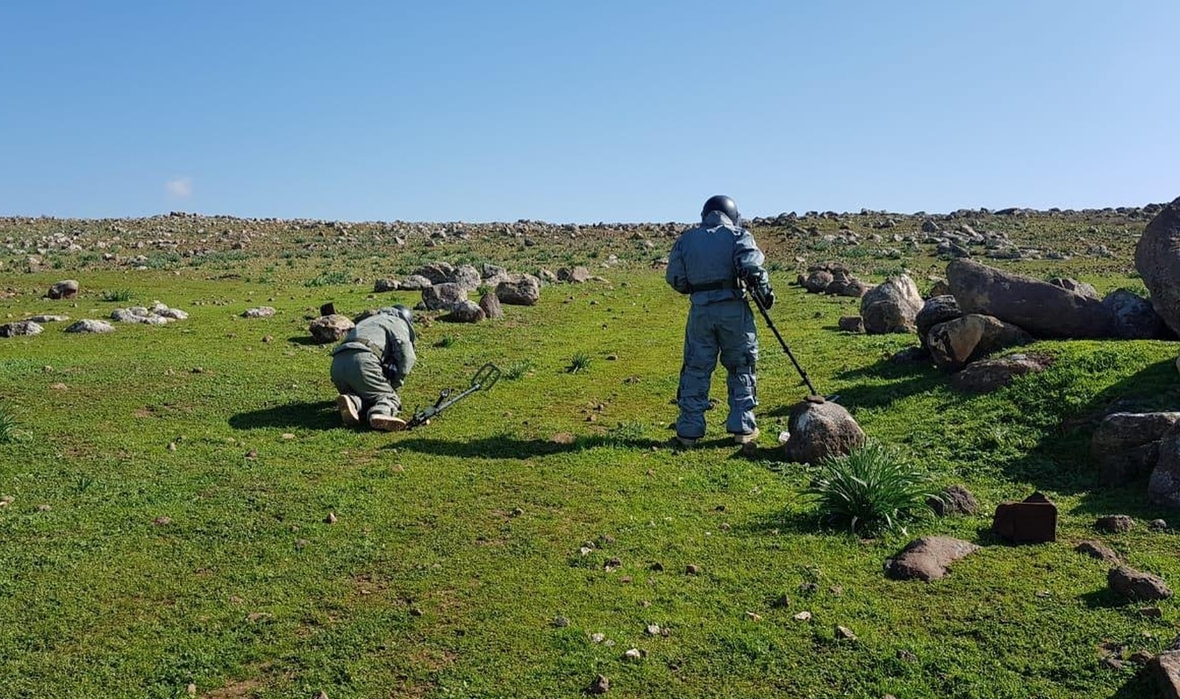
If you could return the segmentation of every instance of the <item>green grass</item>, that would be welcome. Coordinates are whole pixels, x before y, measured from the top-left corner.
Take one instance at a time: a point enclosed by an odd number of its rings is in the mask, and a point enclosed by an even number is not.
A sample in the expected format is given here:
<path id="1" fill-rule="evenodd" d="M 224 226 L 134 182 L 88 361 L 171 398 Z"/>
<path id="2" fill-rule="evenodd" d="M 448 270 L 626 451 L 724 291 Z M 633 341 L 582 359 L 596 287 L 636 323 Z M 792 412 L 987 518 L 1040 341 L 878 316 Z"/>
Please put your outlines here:
<path id="1" fill-rule="evenodd" d="M 871 442 L 845 455 L 828 457 L 819 463 L 819 474 L 804 492 L 815 499 L 822 517 L 829 522 L 861 534 L 876 535 L 894 530 L 904 531 L 904 523 L 930 510 L 925 501 L 934 494 L 928 486 L 929 479 L 917 471 L 895 451 L 878 442 Z"/>
<path id="2" fill-rule="evenodd" d="M 18 437 L 18 424 L 15 418 L 5 408 L 0 408 L 0 444 L 7 444 L 15 441 Z"/>
<path id="3" fill-rule="evenodd" d="M 566 373 L 576 373 L 587 370 L 592 363 L 592 358 L 588 353 L 579 351 L 573 354 L 566 368 Z"/>
<path id="4" fill-rule="evenodd" d="M 1177 514 L 1147 504 L 1144 483 L 1100 488 L 1088 453 L 1095 415 L 1129 399 L 1149 410 L 1180 406 L 1174 342 L 1054 341 L 1022 348 L 1054 356 L 1052 367 L 987 396 L 961 396 L 935 368 L 888 362 L 913 336 L 846 336 L 832 330 L 839 316 L 855 313 L 857 300 L 806 294 L 791 285 L 804 239 L 759 230 L 759 241 L 779 266 L 773 318 L 819 391 L 837 394 L 871 439 L 904 453 L 935 489 L 962 483 L 982 502 L 978 516 L 915 520 L 908 529 L 865 538 L 818 524 L 816 502 L 802 494 L 819 469 L 785 462 L 772 440 L 808 389 L 763 326 L 758 369 L 762 449 L 744 457 L 724 432 L 724 373 L 715 373 L 707 436 L 695 450 L 669 450 L 687 304 L 649 263 L 667 250 L 634 251 L 629 232 L 525 247 L 502 236 L 428 249 L 436 259 L 485 261 L 534 272 L 542 260 L 620 255 L 620 265 L 600 272 L 610 283 L 546 287 L 536 307 L 505 306 L 503 322 L 459 326 L 420 322 L 419 362 L 400 394 L 407 411 L 467 382 L 486 361 L 520 374 L 458 402 L 426 427 L 392 435 L 339 427 L 328 370 L 331 347 L 307 343 L 307 324 L 326 300 L 349 316 L 372 306 L 367 280 L 419 263 L 420 239 L 399 248 L 369 244 L 358 223 L 354 242 L 334 248 L 334 230 L 310 226 L 254 238 L 241 260 L 227 254 L 216 271 L 181 258 L 172 268 L 137 270 L 63 258 L 84 289 L 125 288 L 192 314 L 168 326 L 123 325 L 112 335 L 73 336 L 54 323 L 36 337 L 0 339 L 0 395 L 7 415 L 19 408 L 21 438 L 0 444 L 0 538 L 0 695 L 19 697 L 183 697 L 190 682 L 201 696 L 218 697 L 577 697 L 598 673 L 610 677 L 614 697 L 1147 697 L 1134 668 L 1108 669 L 1095 649 L 1106 641 L 1158 653 L 1176 637 L 1180 609 L 1167 599 L 1154 619 L 1105 592 L 1106 566 L 1071 550 L 1082 539 L 1101 539 L 1134 566 L 1180 585 L 1176 533 L 1097 534 L 1092 525 L 1099 514 L 1126 513 L 1141 521 Z M 917 535 L 955 536 L 985 546 L 929 585 L 887 580 L 881 564 Z M 1001 546 L 986 533 L 996 504 L 1045 492 L 1060 508 L 1057 544 Z M 1135 284 L 1126 261 L 1134 239 L 1089 235 L 1122 257 L 1003 263 L 1031 275 L 1058 272 L 1107 290 Z M 18 318 L 62 308 L 40 296 L 60 272 L 10 274 L 0 312 Z M 995 219 L 986 225 L 1030 240 L 1071 241 L 1054 218 Z M 356 262 L 324 287 L 308 285 L 345 246 Z M 864 279 L 882 262 L 868 256 L 844 260 L 836 246 L 808 262 L 845 261 Z M 920 280 L 946 269 L 926 252 L 900 261 Z M 617 356 L 573 377 L 564 372 L 576 356 Z M 105 317 L 101 303 L 80 297 L 71 317 Z M 241 311 L 265 303 L 279 310 L 272 318 L 244 319 Z M 22 259 L 0 251 L 5 270 L 23 270 Z M 852 628 L 859 640 L 836 639 L 835 625 Z M 639 663 L 622 659 L 632 646 L 647 653 Z M 397 302 L 413 305 L 416 295 L 392 291 Z"/>
<path id="5" fill-rule="evenodd" d="M 129 301 L 133 298 L 133 294 L 130 290 L 124 289 L 118 289 L 116 290 L 106 290 L 101 293 L 101 299 L 106 302 L 125 302 Z"/>

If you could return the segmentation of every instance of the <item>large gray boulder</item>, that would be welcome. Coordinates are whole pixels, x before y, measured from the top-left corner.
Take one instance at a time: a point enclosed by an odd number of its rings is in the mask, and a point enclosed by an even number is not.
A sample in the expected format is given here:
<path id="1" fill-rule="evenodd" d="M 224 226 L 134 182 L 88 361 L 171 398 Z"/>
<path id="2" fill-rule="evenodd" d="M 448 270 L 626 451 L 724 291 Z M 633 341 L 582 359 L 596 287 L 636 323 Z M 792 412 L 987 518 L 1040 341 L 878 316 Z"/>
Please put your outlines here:
<path id="1" fill-rule="evenodd" d="M 467 290 L 460 284 L 451 282 L 434 284 L 421 290 L 422 301 L 427 310 L 433 311 L 438 310 L 451 311 L 467 300 Z"/>
<path id="2" fill-rule="evenodd" d="M 439 319 L 446 322 L 463 323 L 476 323 L 485 319 L 485 313 L 481 306 L 470 300 L 464 300 L 453 307 L 449 313 Z"/>
<path id="3" fill-rule="evenodd" d="M 416 276 L 423 277 L 429 280 L 431 284 L 440 284 L 453 282 L 455 269 L 452 265 L 444 261 L 434 262 L 422 266 L 415 270 L 411 276 Z"/>
<path id="4" fill-rule="evenodd" d="M 1180 412 L 1162 412 L 1140 413 L 1121 412 L 1106 415 L 1096 428 L 1091 438 L 1091 455 L 1098 468 L 1100 481 L 1105 485 L 1117 486 L 1125 484 L 1142 475 L 1151 473 L 1158 463 L 1160 451 L 1160 440 L 1175 432 L 1180 424 Z"/>
<path id="5" fill-rule="evenodd" d="M 49 289 L 47 294 L 48 298 L 56 300 L 75 298 L 78 294 L 80 287 L 79 282 L 75 280 L 64 280 L 53 284 Z"/>
<path id="6" fill-rule="evenodd" d="M 432 281 L 422 275 L 414 274 L 401 281 L 400 286 L 400 290 L 409 291 L 419 291 L 432 285 Z"/>
<path id="7" fill-rule="evenodd" d="M 479 302 L 479 306 L 483 311 L 487 319 L 498 319 L 503 317 L 503 312 L 501 304 L 497 296 L 493 293 L 488 292 L 482 295 Z"/>
<path id="8" fill-rule="evenodd" d="M 884 282 L 872 288 L 861 297 L 860 314 L 864 320 L 866 332 L 870 334 L 899 333 L 913 332 L 916 328 L 915 319 L 924 304 L 915 283 L 908 275 L 902 274 L 888 279 Z"/>
<path id="9" fill-rule="evenodd" d="M 841 406 L 814 395 L 792 408 L 788 420 L 788 431 L 790 436 L 784 448 L 787 461 L 816 464 L 827 456 L 836 457 L 846 455 L 854 449 L 863 445 L 867 439 L 864 432 L 848 412 Z"/>
<path id="10" fill-rule="evenodd" d="M 1151 302 L 1126 289 L 1118 289 L 1111 292 L 1101 301 L 1111 323 L 1110 333 L 1113 337 L 1121 339 L 1163 339 L 1169 337 L 1169 331 L 1164 321 L 1156 311 Z"/>
<path id="11" fill-rule="evenodd" d="M 7 323 L 0 325 L 0 337 L 32 336 L 42 333 L 43 329 L 41 325 L 30 320 L 26 320 Z"/>
<path id="12" fill-rule="evenodd" d="M 355 325 L 353 321 L 344 315 L 336 314 L 330 314 L 318 318 L 312 321 L 309 327 L 309 331 L 314 341 L 321 344 L 325 344 L 341 340 Z"/>
<path id="13" fill-rule="evenodd" d="M 1151 660 L 1149 664 L 1150 672 L 1155 676 L 1157 688 L 1159 689 L 1161 699 L 1180 699 L 1180 650 L 1172 650 L 1161 653 Z"/>
<path id="14" fill-rule="evenodd" d="M 1151 503 L 1180 509 L 1180 436 L 1173 432 L 1159 441 L 1158 456 L 1155 466 L 1151 473 L 1148 484 L 1148 498 Z"/>
<path id="15" fill-rule="evenodd" d="M 966 314 L 978 314 L 989 315 L 1022 328 L 1036 337 L 1059 338 L 1097 338 L 1109 336 L 1110 328 L 1108 313 L 1099 299 L 1029 277 L 993 268 L 968 260 L 956 260 L 948 264 L 947 271 L 948 282 L 961 310 Z"/>
<path id="16" fill-rule="evenodd" d="M 540 292 L 540 282 L 537 277 L 527 274 L 511 275 L 508 280 L 500 282 L 496 288 L 496 295 L 502 304 L 531 306 L 536 304 L 539 300 Z"/>
<path id="17" fill-rule="evenodd" d="M 991 316 L 973 313 L 933 326 L 927 335 L 928 348 L 935 364 L 943 369 L 954 371 L 995 351 L 1008 347 L 1026 343 L 1032 339 L 1022 329 Z"/>
<path id="18" fill-rule="evenodd" d="M 989 393 L 1008 385 L 1018 376 L 1044 371 L 1049 364 L 1049 358 L 1037 355 L 1015 354 L 1003 358 L 982 360 L 971 363 L 952 377 L 951 384 L 955 389 L 968 393 Z"/>
<path id="19" fill-rule="evenodd" d="M 87 319 L 83 319 L 75 322 L 65 329 L 64 332 L 71 333 L 107 333 L 115 331 L 115 327 L 109 323 L 101 320 Z"/>
<path id="20" fill-rule="evenodd" d="M 1162 209 L 1148 225 L 1138 241 L 1135 252 L 1135 266 L 1150 293 L 1152 305 L 1173 333 L 1180 335 L 1180 197 Z"/>
<path id="21" fill-rule="evenodd" d="M 928 347 L 927 336 L 931 328 L 942 323 L 959 318 L 963 315 L 953 295 L 938 295 L 926 300 L 915 318 L 916 329 L 919 336 L 920 346 L 924 348 Z"/>
<path id="22" fill-rule="evenodd" d="M 467 291 L 475 291 L 480 287 L 483 282 L 480 272 L 473 265 L 464 264 L 455 268 L 451 277 L 451 282 L 457 284 Z"/>
<path id="23" fill-rule="evenodd" d="M 1132 600 L 1160 600 L 1172 597 L 1173 593 L 1167 585 L 1160 577 L 1147 573 L 1141 572 L 1127 566 L 1119 566 L 1108 571 L 1108 586 L 1115 593 Z"/>

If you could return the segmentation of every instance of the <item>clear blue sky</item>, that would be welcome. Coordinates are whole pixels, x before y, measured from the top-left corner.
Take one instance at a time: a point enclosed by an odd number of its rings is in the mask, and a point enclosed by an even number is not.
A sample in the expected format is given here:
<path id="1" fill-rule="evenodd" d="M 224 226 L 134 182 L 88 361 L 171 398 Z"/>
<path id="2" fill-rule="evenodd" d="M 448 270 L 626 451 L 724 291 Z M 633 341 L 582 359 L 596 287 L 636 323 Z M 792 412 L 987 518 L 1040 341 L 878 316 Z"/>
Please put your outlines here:
<path id="1" fill-rule="evenodd" d="M 179 211 L 263 217 L 433 221 L 690 221 L 709 194 L 728 193 L 747 216 L 811 210 L 947 211 L 962 207 L 1139 205 L 1180 196 L 1180 3 L 1176 0 L 902 0 L 647 1 L 357 1 L 7 0 L 0 8 L 0 215 L 137 216 Z"/>

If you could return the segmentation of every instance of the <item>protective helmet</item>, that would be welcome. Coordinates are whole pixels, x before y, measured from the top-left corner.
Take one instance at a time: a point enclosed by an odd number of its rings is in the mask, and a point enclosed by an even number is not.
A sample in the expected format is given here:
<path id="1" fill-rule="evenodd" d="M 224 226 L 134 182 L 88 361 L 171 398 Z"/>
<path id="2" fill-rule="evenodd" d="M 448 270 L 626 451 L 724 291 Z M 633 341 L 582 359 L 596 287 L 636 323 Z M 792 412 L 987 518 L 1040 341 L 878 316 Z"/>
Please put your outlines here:
<path id="1" fill-rule="evenodd" d="M 411 342 L 416 344 L 416 333 L 413 326 L 413 315 L 411 309 L 403 305 L 398 304 L 393 306 L 378 308 L 378 313 L 385 315 L 402 319 L 406 324 L 409 330 Z"/>
<path id="2" fill-rule="evenodd" d="M 730 197 L 723 195 L 714 195 L 707 200 L 704 205 L 701 212 L 702 221 L 710 212 L 718 211 L 724 214 L 735 224 L 740 224 L 740 216 L 736 204 Z"/>
<path id="3" fill-rule="evenodd" d="M 412 326 L 413 322 L 413 317 L 411 309 L 403 305 L 398 304 L 398 305 L 393 306 L 394 313 L 408 324 Z"/>

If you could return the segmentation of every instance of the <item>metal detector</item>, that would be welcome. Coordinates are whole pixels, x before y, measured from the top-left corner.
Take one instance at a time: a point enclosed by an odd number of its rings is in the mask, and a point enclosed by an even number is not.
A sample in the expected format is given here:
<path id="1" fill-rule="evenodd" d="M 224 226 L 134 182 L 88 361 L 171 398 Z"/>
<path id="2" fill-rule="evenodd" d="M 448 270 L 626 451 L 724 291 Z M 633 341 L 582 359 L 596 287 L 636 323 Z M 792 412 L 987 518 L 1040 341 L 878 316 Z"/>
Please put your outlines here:
<path id="1" fill-rule="evenodd" d="M 787 344 L 772 320 L 766 308 L 760 295 L 749 288 L 749 296 L 760 311 L 767 325 L 773 333 L 803 380 L 811 395 L 816 396 L 820 395 L 811 383 L 807 374 L 791 352 Z M 822 396 L 826 401 L 837 402 L 838 395 Z"/>
<path id="2" fill-rule="evenodd" d="M 492 387 L 499 379 L 501 372 L 496 366 L 490 363 L 486 363 L 476 371 L 472 377 L 468 388 L 452 397 L 453 389 L 445 389 L 441 391 L 438 399 L 434 405 L 428 408 L 416 411 L 406 425 L 408 429 L 427 424 L 429 420 L 443 412 L 447 408 L 473 393 L 480 390 L 486 390 Z"/>

